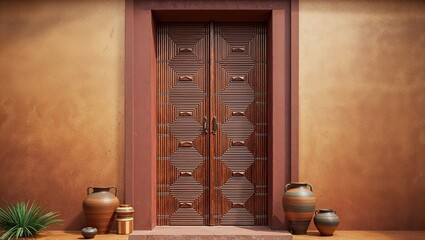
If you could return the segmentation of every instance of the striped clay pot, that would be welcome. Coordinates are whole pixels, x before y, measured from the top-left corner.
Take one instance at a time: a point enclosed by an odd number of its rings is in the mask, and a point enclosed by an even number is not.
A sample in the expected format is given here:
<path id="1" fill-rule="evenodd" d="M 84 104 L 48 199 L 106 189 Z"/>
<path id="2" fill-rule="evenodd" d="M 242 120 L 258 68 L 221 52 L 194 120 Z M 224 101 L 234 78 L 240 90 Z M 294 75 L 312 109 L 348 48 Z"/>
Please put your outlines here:
<path id="1" fill-rule="evenodd" d="M 332 209 L 321 209 L 315 211 L 314 222 L 316 227 L 322 236 L 332 236 L 339 224 L 339 218 L 336 214 L 336 211 Z"/>
<path id="2" fill-rule="evenodd" d="M 315 209 L 316 205 L 316 199 L 313 193 L 312 185 L 304 182 L 293 182 L 285 185 L 285 192 L 282 200 L 286 218 L 289 224 L 289 230 L 292 234 L 299 235 L 306 234 L 308 228 L 311 220 L 314 214 Z"/>

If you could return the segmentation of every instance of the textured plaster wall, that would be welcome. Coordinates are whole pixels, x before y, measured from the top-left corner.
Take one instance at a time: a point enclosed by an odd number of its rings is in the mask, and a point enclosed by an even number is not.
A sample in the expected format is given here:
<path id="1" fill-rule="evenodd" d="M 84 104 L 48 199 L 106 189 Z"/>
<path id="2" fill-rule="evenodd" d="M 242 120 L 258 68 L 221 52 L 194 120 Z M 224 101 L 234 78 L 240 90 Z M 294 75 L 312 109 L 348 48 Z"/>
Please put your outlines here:
<path id="1" fill-rule="evenodd" d="M 312 183 L 317 197 L 318 208 L 335 208 L 341 219 L 340 229 L 425 230 L 425 54 L 425 1 L 376 1 L 300 0 L 300 123 L 300 180 Z"/>
<path id="2" fill-rule="evenodd" d="M 425 5 L 423 1 L 382 1 L 300 0 L 300 179 L 312 183 L 318 200 L 318 208 L 335 208 L 341 216 L 341 229 L 424 229 L 425 215 L 425 118 Z M 50 210 L 59 211 L 66 221 L 55 228 L 78 229 L 84 225 L 81 207 L 86 187 L 94 185 L 109 185 L 119 187 L 119 198 L 123 200 L 124 172 L 124 0 L 75 1 L 0 1 L 0 205 L 4 205 L 3 201 L 34 200 Z"/>
<path id="3" fill-rule="evenodd" d="M 85 224 L 81 205 L 88 186 L 117 186 L 119 190 L 119 198 L 123 200 L 124 188 L 124 0 L 83 1 L 63 1 L 0 1 L 0 205 L 4 205 L 4 201 L 33 200 L 49 210 L 60 212 L 65 222 L 55 227 L 63 229 L 79 229 Z"/>

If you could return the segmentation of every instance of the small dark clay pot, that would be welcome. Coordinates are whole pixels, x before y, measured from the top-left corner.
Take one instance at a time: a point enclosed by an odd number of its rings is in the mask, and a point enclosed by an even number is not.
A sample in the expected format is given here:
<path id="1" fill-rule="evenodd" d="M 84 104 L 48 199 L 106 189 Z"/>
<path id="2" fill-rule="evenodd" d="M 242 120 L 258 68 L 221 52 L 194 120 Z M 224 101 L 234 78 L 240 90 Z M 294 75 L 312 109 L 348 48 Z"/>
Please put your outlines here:
<path id="1" fill-rule="evenodd" d="M 339 224 L 339 218 L 336 214 L 336 211 L 332 209 L 321 209 L 315 211 L 314 222 L 316 227 L 322 236 L 332 236 L 334 233 Z"/>
<path id="2" fill-rule="evenodd" d="M 97 229 L 92 227 L 86 227 L 81 230 L 81 234 L 82 234 L 84 238 L 89 239 L 94 238 L 97 233 Z"/>

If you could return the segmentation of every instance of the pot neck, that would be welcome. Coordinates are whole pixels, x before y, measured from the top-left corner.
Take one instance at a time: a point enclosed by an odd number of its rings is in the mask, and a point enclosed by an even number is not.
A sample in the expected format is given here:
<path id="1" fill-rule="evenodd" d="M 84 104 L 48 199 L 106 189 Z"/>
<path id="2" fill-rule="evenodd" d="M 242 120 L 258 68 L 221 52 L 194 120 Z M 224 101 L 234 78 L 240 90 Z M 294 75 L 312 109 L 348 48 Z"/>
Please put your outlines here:
<path id="1" fill-rule="evenodd" d="M 291 182 L 288 187 L 288 189 L 295 188 L 308 188 L 309 184 L 305 182 Z"/>
<path id="2" fill-rule="evenodd" d="M 94 193 L 97 192 L 109 192 L 110 188 L 111 187 L 93 187 L 93 191 Z"/>

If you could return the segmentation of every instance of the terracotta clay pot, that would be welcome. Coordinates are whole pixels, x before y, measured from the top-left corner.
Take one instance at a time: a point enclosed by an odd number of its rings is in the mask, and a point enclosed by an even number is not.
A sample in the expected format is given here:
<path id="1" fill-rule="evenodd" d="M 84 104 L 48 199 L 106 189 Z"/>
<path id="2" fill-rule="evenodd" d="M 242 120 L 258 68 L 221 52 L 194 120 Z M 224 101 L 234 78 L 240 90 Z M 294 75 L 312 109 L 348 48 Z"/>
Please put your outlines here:
<path id="1" fill-rule="evenodd" d="M 332 209 L 321 209 L 315 211 L 314 222 L 316 227 L 322 236 L 332 236 L 334 233 L 339 224 L 339 218 L 336 214 L 336 211 Z"/>
<path id="2" fill-rule="evenodd" d="M 288 221 L 289 225 L 289 230 L 292 234 L 299 235 L 306 234 L 308 228 L 312 217 L 313 217 L 316 204 L 316 199 L 313 193 L 312 185 L 302 182 L 293 182 L 285 185 L 285 192 L 282 199 L 285 216 Z"/>
<path id="3" fill-rule="evenodd" d="M 99 234 L 104 234 L 109 233 L 112 224 L 114 219 L 114 213 L 116 209 L 119 205 L 119 201 L 116 196 L 117 190 L 115 187 L 89 187 L 87 190 L 87 196 L 83 202 L 83 208 L 84 212 L 87 222 L 88 226 L 97 228 Z M 115 189 L 115 193 L 113 194 L 108 190 Z M 90 193 L 90 189 L 94 189 L 92 193 Z"/>

